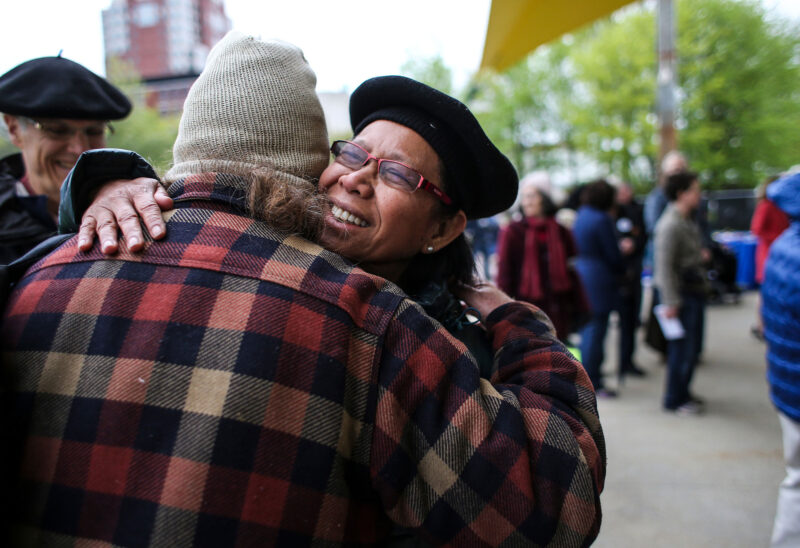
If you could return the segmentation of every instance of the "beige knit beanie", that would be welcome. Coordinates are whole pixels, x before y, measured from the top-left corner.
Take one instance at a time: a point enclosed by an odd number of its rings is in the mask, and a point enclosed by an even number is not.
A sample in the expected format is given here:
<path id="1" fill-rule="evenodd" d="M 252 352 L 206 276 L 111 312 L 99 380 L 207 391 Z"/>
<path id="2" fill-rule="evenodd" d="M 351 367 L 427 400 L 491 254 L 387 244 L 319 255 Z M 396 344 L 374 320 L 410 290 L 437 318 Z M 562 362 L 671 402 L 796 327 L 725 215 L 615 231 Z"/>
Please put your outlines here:
<path id="1" fill-rule="evenodd" d="M 173 166 L 163 178 L 168 182 L 201 172 L 242 173 L 267 166 L 275 170 L 274 176 L 290 184 L 317 179 L 328 163 L 329 156 L 328 141 L 323 111 L 315 91 L 316 77 L 298 47 L 279 41 L 263 41 L 232 30 L 211 50 L 204 69 L 188 93 L 173 150 Z"/>

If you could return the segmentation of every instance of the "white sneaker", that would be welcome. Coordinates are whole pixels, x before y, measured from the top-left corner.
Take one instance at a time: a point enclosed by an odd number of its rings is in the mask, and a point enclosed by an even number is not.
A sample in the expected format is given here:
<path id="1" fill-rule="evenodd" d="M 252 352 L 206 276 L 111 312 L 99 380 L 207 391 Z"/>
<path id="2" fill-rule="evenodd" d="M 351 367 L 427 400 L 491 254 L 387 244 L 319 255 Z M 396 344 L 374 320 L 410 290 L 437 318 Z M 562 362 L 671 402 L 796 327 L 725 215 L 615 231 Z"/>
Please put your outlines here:
<path id="1" fill-rule="evenodd" d="M 683 415 L 701 415 L 704 411 L 704 406 L 700 403 L 696 401 L 690 400 L 679 406 L 673 410 L 676 414 Z"/>

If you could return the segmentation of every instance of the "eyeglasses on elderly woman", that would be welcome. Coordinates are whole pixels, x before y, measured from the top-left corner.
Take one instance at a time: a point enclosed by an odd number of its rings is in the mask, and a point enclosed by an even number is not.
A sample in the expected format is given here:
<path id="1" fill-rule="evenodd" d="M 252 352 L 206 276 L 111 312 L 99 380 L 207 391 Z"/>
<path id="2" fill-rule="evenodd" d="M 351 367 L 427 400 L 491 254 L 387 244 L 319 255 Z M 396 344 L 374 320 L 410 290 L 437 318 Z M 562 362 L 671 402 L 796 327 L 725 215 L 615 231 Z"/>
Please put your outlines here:
<path id="1" fill-rule="evenodd" d="M 350 141 L 338 140 L 331 145 L 331 152 L 336 162 L 350 169 L 356 170 L 365 165 L 371 160 L 376 160 L 378 164 L 379 179 L 389 186 L 405 192 L 412 193 L 420 188 L 434 195 L 446 205 L 452 204 L 452 200 L 446 193 L 426 179 L 416 170 L 398 161 L 375 157 L 359 145 Z"/>
<path id="2" fill-rule="evenodd" d="M 26 123 L 38 130 L 44 135 L 52 140 L 61 141 L 68 141 L 73 138 L 75 134 L 82 133 L 87 139 L 91 140 L 111 136 L 114 132 L 114 128 L 110 123 L 98 121 L 81 128 L 76 127 L 66 122 L 58 120 L 37 120 L 25 117 Z"/>

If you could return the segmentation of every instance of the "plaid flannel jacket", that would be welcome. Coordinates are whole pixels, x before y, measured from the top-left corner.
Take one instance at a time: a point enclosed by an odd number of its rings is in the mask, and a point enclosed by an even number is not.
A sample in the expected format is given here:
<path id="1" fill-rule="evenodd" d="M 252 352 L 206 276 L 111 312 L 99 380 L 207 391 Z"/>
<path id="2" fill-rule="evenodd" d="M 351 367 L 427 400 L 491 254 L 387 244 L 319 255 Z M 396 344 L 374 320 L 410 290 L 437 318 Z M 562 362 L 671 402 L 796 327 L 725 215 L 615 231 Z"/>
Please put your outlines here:
<path id="1" fill-rule="evenodd" d="M 390 283 L 350 266 L 346 261 L 300 238 L 281 235 L 244 214 L 241 182 L 228 176 L 205 174 L 171 185 L 176 204 L 165 242 L 148 241 L 145 252 L 133 255 L 124 248 L 115 258 L 77 251 L 74 238 L 32 268 L 11 296 L 2 327 L 2 349 L 19 458 L 13 522 L 16 542 L 22 545 L 125 546 L 350 546 L 384 544 L 393 522 L 415 529 L 430 542 L 460 546 L 588 546 L 598 533 L 601 516 L 599 498 L 605 475 L 605 448 L 591 383 L 581 366 L 553 336 L 548 319 L 534 306 L 512 302 L 493 312 L 486 321 L 496 359 L 491 381 L 480 378 L 477 366 L 461 344 Z"/>

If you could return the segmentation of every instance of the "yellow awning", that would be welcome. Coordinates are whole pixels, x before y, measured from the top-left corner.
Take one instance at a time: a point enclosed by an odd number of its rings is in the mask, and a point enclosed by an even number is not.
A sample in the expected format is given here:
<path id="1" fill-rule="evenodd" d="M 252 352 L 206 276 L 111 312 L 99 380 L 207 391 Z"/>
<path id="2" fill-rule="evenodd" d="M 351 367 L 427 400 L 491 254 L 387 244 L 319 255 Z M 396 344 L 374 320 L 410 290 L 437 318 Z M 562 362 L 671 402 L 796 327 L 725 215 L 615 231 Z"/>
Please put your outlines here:
<path id="1" fill-rule="evenodd" d="M 632 2 L 632 0 L 492 0 L 490 15 L 482 61 L 481 68 L 491 68 L 500 71 L 512 65 L 537 47 L 581 26 L 609 14 L 622 6 Z"/>

